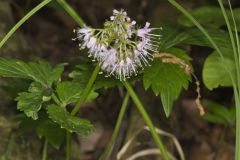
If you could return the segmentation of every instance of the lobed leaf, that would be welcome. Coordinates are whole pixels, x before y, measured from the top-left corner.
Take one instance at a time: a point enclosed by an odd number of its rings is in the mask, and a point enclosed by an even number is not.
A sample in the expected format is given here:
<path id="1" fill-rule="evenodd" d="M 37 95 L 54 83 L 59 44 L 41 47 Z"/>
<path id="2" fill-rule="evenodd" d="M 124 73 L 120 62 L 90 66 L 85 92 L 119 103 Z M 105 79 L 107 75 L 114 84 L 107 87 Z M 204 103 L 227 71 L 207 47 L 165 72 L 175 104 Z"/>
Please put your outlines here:
<path id="1" fill-rule="evenodd" d="M 45 113 L 41 112 L 40 118 L 38 120 L 34 120 L 31 118 L 26 117 L 26 115 L 21 115 L 19 118 L 20 122 L 19 126 L 19 130 L 23 133 L 29 132 L 33 130 L 35 130 L 39 138 L 45 137 L 48 141 L 54 148 L 59 149 L 65 138 L 65 134 L 66 132 L 64 129 L 60 128 L 60 126 L 49 119 Z"/>
<path id="2" fill-rule="evenodd" d="M 88 120 L 79 118 L 71 115 L 63 108 L 56 105 L 49 105 L 47 108 L 47 112 L 49 116 L 49 118 L 53 120 L 53 121 L 57 123 L 63 128 L 64 128 L 70 132 L 75 132 L 81 135 L 82 136 L 86 136 L 92 132 L 94 128 L 94 126 Z"/>
<path id="3" fill-rule="evenodd" d="M 42 119 L 37 123 L 36 130 L 37 134 L 40 138 L 44 136 L 48 141 L 51 145 L 57 149 L 59 149 L 59 148 L 63 142 L 65 138 L 65 133 L 66 133 L 64 129 L 60 128 L 59 125 L 58 125 L 49 119 L 47 118 L 43 119 Z"/>
<path id="4" fill-rule="evenodd" d="M 68 105 L 69 104 L 77 101 L 80 97 L 83 90 L 83 89 L 82 85 L 76 82 L 67 81 L 56 84 L 58 85 L 56 91 L 59 98 L 63 105 L 64 106 Z M 94 99 L 98 96 L 98 93 L 91 91 L 87 98 L 87 101 L 90 101 Z"/>
<path id="5" fill-rule="evenodd" d="M 44 61 L 32 62 L 26 63 L 22 61 L 14 59 L 0 58 L 0 76 L 7 77 L 21 78 L 28 79 L 35 81 L 45 86 L 51 86 L 54 81 L 58 81 L 64 69 L 63 65 L 59 65 L 53 68 L 48 62 Z"/>
<path id="6" fill-rule="evenodd" d="M 18 109 L 22 111 L 29 117 L 33 118 L 34 120 L 38 119 L 38 112 L 41 108 L 43 103 L 44 103 L 45 99 L 50 96 L 49 93 L 49 91 L 45 89 L 41 86 L 42 85 L 36 82 L 33 82 L 30 86 L 28 92 L 23 92 L 19 93 L 15 100 L 18 101 L 17 106 Z M 49 98 L 48 100 L 50 100 Z"/>
<path id="7" fill-rule="evenodd" d="M 178 97 L 182 89 L 183 88 L 187 89 L 190 79 L 191 81 L 191 76 L 185 73 L 183 69 L 178 66 L 174 64 L 162 63 L 159 59 L 155 59 L 151 64 L 151 66 L 146 68 L 146 69 L 143 75 L 143 81 L 145 89 L 148 89 L 150 86 L 155 94 L 156 95 L 160 95 L 166 116 L 169 116 L 172 110 L 173 103 Z M 187 62 L 188 64 L 190 59 L 183 50 L 182 50 L 174 48 L 167 50 L 166 52 L 174 54 Z"/>

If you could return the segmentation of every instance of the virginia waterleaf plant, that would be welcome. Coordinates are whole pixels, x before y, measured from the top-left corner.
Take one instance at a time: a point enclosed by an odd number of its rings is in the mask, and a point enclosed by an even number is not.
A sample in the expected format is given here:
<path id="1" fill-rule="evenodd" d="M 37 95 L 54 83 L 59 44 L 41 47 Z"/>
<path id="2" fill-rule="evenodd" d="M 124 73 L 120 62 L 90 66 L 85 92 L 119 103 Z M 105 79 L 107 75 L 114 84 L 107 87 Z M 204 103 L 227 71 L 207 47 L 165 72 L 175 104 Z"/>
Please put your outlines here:
<path id="1" fill-rule="evenodd" d="M 104 24 L 104 29 L 95 29 L 84 24 L 84 21 L 77 14 L 71 6 L 64 0 L 57 0 L 60 6 L 76 21 L 80 28 L 76 30 L 77 38 L 80 42 L 80 47 L 88 49 L 89 56 L 98 63 L 91 63 L 87 71 L 92 71 L 92 75 L 80 74 L 83 79 L 90 77 L 88 81 L 84 84 L 80 81 L 76 80 L 73 73 L 84 73 L 78 70 L 71 72 L 70 77 L 62 80 L 65 63 L 53 66 L 44 60 L 40 60 L 37 62 L 31 62 L 27 63 L 20 60 L 4 58 L 0 58 L 0 76 L 5 77 L 25 79 L 30 82 L 28 90 L 20 93 L 16 98 L 18 109 L 24 112 L 26 116 L 38 122 L 36 128 L 38 135 L 46 139 L 44 143 L 42 159 L 47 159 L 47 148 L 49 142 L 58 149 L 63 141 L 62 136 L 58 139 L 52 140 L 53 134 L 52 130 L 44 125 L 54 126 L 60 130 L 64 129 L 67 131 L 66 138 L 66 160 L 71 159 L 71 133 L 76 133 L 84 137 L 94 131 L 94 125 L 88 120 L 76 116 L 82 105 L 88 101 L 94 100 L 98 95 L 98 89 L 105 89 L 106 84 L 103 81 L 99 83 L 102 78 L 98 78 L 99 71 L 103 72 L 115 83 L 111 83 L 111 88 L 120 84 L 125 87 L 127 94 L 122 106 L 123 108 L 119 116 L 117 124 L 110 142 L 107 146 L 102 159 L 108 159 L 120 126 L 128 101 L 128 94 L 133 100 L 150 131 L 156 144 L 159 149 L 164 160 L 169 160 L 168 153 L 156 131 L 154 125 L 144 107 L 141 101 L 135 92 L 132 86 L 138 80 L 142 80 L 146 89 L 151 88 L 156 95 L 160 95 L 166 115 L 169 116 L 172 109 L 173 103 L 178 97 L 182 88 L 187 89 L 189 81 L 191 80 L 191 73 L 185 72 L 184 68 L 180 63 L 190 64 L 190 59 L 184 51 L 178 48 L 166 47 L 160 51 L 159 49 L 160 41 L 160 34 L 153 33 L 161 28 L 150 28 L 150 23 L 146 22 L 145 26 L 141 28 L 136 22 L 130 19 L 124 10 L 113 10 L 113 15 Z M 40 9 L 48 4 L 52 0 L 44 0 L 17 23 L 4 38 L 0 41 L 0 49 L 5 43 L 21 25 Z M 153 54 L 161 55 L 161 52 L 166 53 L 173 56 L 165 58 L 165 62 L 159 55 L 156 59 Z M 74 103 L 73 111 L 68 107 Z M 136 78 L 130 78 L 137 74 Z M 91 69 L 94 65 L 95 69 Z M 97 83 L 98 87 L 94 87 Z M 182 61 L 178 62 L 179 58 Z"/>

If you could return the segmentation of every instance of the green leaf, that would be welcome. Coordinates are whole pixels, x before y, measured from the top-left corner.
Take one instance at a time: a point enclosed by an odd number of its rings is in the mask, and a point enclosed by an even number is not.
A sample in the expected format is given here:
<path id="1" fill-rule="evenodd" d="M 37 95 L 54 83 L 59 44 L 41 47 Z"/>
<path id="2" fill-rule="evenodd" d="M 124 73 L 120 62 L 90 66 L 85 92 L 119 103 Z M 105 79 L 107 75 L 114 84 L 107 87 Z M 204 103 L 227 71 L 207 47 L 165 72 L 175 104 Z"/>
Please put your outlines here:
<path id="1" fill-rule="evenodd" d="M 208 110 L 210 113 L 205 114 L 207 115 L 211 113 L 212 114 L 219 117 L 220 118 L 224 120 L 226 124 L 232 124 L 235 120 L 235 114 L 232 114 L 232 111 L 234 107 L 230 108 L 227 107 L 217 103 L 210 101 L 206 101 L 206 106 Z"/>
<path id="2" fill-rule="evenodd" d="M 213 48 L 212 44 L 209 41 L 197 28 L 187 28 L 180 25 L 174 24 L 167 24 L 167 23 L 163 25 L 163 31 L 161 31 L 162 37 L 163 37 L 160 43 L 160 48 L 161 50 L 170 48 L 177 45 L 182 43 L 187 44 L 193 45 L 204 46 Z M 212 38 L 218 46 L 225 49 L 226 47 L 228 50 L 231 45 L 228 33 L 225 31 L 218 29 L 216 29 L 206 28 L 207 31 Z"/>
<path id="3" fill-rule="evenodd" d="M 196 9 L 190 12 L 192 16 L 196 18 L 200 24 L 201 24 L 208 27 L 215 28 L 219 28 L 226 25 L 224 24 L 226 24 L 220 8 L 218 7 L 209 6 L 205 6 Z M 195 25 L 189 20 L 189 19 L 184 16 L 181 16 L 179 19 L 179 23 L 186 26 L 191 27 Z M 235 9 L 234 11 L 233 9 L 234 16 L 235 14 L 236 23 L 239 24 L 240 23 L 240 19 L 239 13 L 240 13 L 239 9 Z M 225 9 L 226 11 L 226 13 L 230 20 L 232 20 L 231 13 L 229 9 Z M 234 31 L 234 26 L 232 21 L 232 28 Z M 238 31 L 240 31 L 240 26 L 238 25 Z"/>
<path id="4" fill-rule="evenodd" d="M 220 117 L 217 115 L 210 113 L 208 113 L 204 115 L 203 118 L 204 119 L 207 121 L 214 123 L 220 124 L 227 125 L 227 122 L 224 120 L 226 119 L 224 119 L 221 117 Z"/>
<path id="5" fill-rule="evenodd" d="M 48 97 L 50 96 L 50 92 L 42 87 L 40 83 L 34 82 L 29 86 L 28 92 L 23 92 L 19 93 L 17 98 L 14 100 L 18 101 L 17 106 L 18 109 L 25 112 L 25 113 L 28 117 L 32 117 L 34 120 L 38 119 L 38 112 L 41 108 L 43 103 L 44 103 L 44 97 Z"/>
<path id="6" fill-rule="evenodd" d="M 62 82 L 57 84 L 57 87 L 56 91 L 58 96 L 60 100 L 64 105 L 64 106 L 73 102 L 74 102 L 79 99 L 80 96 L 82 91 L 82 87 L 79 84 L 79 83 L 67 81 L 68 82 Z"/>
<path id="7" fill-rule="evenodd" d="M 60 126 L 49 119 L 45 113 L 41 112 L 40 118 L 38 120 L 34 120 L 31 118 L 26 117 L 24 114 L 20 116 L 19 117 L 20 122 L 19 129 L 22 133 L 25 133 L 30 131 L 35 130 L 37 134 L 40 138 L 45 137 L 51 145 L 57 149 L 60 147 L 64 140 L 66 131 L 65 130 L 60 128 Z"/>
<path id="8" fill-rule="evenodd" d="M 7 77 L 21 78 L 28 79 L 38 82 L 45 86 L 51 86 L 54 81 L 58 81 L 64 69 L 63 64 L 59 65 L 54 68 L 47 62 L 45 61 L 32 62 L 26 63 L 22 61 L 14 59 L 12 59 L 0 58 L 0 76 Z"/>
<path id="9" fill-rule="evenodd" d="M 39 120 L 39 121 L 37 125 L 36 130 L 37 133 L 40 138 L 44 136 L 48 141 L 51 145 L 57 149 L 59 149 L 59 148 L 63 142 L 65 137 L 65 133 L 66 133 L 64 129 L 60 128 L 59 125 L 58 125 L 49 119 L 47 118 Z"/>
<path id="10" fill-rule="evenodd" d="M 227 65 L 230 71 L 234 76 L 236 72 L 236 70 L 234 60 L 233 58 L 229 56 L 230 54 L 229 52 L 227 55 L 226 50 L 224 60 L 222 60 L 220 56 L 215 52 L 208 56 L 204 64 L 203 71 L 203 81 L 207 88 L 211 90 L 215 88 L 218 88 L 219 86 L 228 87 L 232 86 L 232 82 L 228 71 L 227 71 L 225 66 L 224 63 Z"/>
<path id="11" fill-rule="evenodd" d="M 25 133 L 26 133 L 32 130 L 37 125 L 37 121 L 32 119 L 32 118 L 27 117 L 25 114 L 20 114 L 18 118 L 20 122 L 18 129 L 20 132 Z"/>
<path id="12" fill-rule="evenodd" d="M 156 59 L 152 62 L 151 66 L 146 68 L 144 73 L 143 76 L 143 81 L 145 89 L 149 89 L 150 85 L 153 91 L 156 95 L 160 95 L 164 109 L 166 116 L 169 116 L 172 110 L 173 103 L 178 97 L 182 89 L 183 88 L 187 89 L 190 79 L 191 81 L 191 76 L 186 74 L 183 69 L 178 66 L 179 65 L 163 63 L 158 59 Z M 171 53 L 184 60 L 185 60 L 188 64 L 190 59 L 184 51 L 180 49 L 174 48 L 173 48 L 166 51 L 165 52 Z"/>
<path id="13" fill-rule="evenodd" d="M 81 135 L 82 136 L 86 136 L 90 134 L 93 131 L 94 127 L 88 120 L 79 118 L 71 115 L 63 108 L 55 105 L 49 105 L 47 108 L 47 112 L 49 116 L 49 118 L 53 120 L 53 121 L 57 123 L 63 128 L 64 128 L 70 132 L 75 132 Z"/>
<path id="14" fill-rule="evenodd" d="M 56 91 L 59 98 L 63 105 L 63 106 L 67 106 L 66 105 L 77 101 L 80 97 L 83 90 L 83 86 L 76 82 L 65 81 L 57 84 L 57 88 Z M 98 96 L 98 93 L 91 91 L 87 98 L 87 101 L 90 101 L 94 99 Z"/>
<path id="15" fill-rule="evenodd" d="M 69 75 L 69 77 L 73 79 L 74 82 L 78 82 L 79 83 L 84 87 L 85 87 L 94 69 L 94 67 L 90 61 L 89 60 L 81 59 L 78 65 L 76 65 L 76 69 L 72 72 Z M 120 81 L 116 80 L 115 78 L 107 77 L 104 76 L 104 73 L 98 75 L 93 87 L 93 90 L 101 89 L 102 88 L 106 89 L 111 88 L 113 87 L 122 85 Z"/>

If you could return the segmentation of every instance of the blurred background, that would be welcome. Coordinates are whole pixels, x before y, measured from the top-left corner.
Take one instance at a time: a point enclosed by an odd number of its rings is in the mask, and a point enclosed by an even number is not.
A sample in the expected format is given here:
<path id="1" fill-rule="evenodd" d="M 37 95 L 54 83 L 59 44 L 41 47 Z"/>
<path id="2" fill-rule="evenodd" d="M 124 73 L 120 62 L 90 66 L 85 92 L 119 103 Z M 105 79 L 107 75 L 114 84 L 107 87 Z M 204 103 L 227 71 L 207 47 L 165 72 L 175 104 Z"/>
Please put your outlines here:
<path id="1" fill-rule="evenodd" d="M 170 117 L 166 118 L 162 108 L 160 98 L 155 96 L 150 90 L 146 92 L 139 81 L 136 85 L 137 92 L 147 108 L 146 108 L 157 127 L 174 135 L 179 141 L 185 154 L 187 160 L 234 160 L 234 132 L 232 126 L 228 126 L 216 123 L 212 123 L 206 120 L 199 115 L 195 102 L 196 94 L 196 87 L 194 82 L 190 85 L 188 91 L 183 91 L 178 101 L 174 104 L 174 108 Z M 79 52 L 77 43 L 71 40 L 76 36 L 73 32 L 77 25 L 64 11 L 57 3 L 53 1 L 46 7 L 42 9 L 23 25 L 13 36 L 0 51 L 2 57 L 8 57 L 19 58 L 25 61 L 33 60 L 39 57 L 47 60 L 54 64 L 65 62 L 71 62 L 78 57 Z M 19 128 L 19 112 L 16 108 L 16 104 L 15 99 L 17 92 L 27 88 L 27 84 L 21 80 L 5 79 L 0 78 L 0 158 L 8 155 L 10 160 L 33 160 L 40 159 L 43 142 L 32 130 L 26 132 Z M 103 22 L 112 14 L 112 10 L 122 8 L 126 10 L 131 18 L 143 25 L 148 20 L 154 27 L 158 27 L 167 22 L 176 23 L 179 13 L 165 0 L 70 0 L 68 1 L 79 14 L 87 24 L 93 27 L 102 27 Z M 85 104 L 81 111 L 81 116 L 90 119 L 96 126 L 96 130 L 88 137 L 83 139 L 75 134 L 73 145 L 73 159 L 80 160 L 95 160 L 99 158 L 110 137 L 118 115 L 121 104 L 122 95 L 117 88 L 113 88 L 106 91 L 102 91 L 99 97 L 94 102 Z M 202 71 L 204 60 L 212 50 L 206 47 L 201 47 L 186 45 L 180 47 L 185 49 L 192 59 L 195 72 L 201 83 L 201 92 L 203 99 L 207 99 L 225 106 L 231 107 L 233 94 L 231 88 L 221 88 L 210 91 L 206 88 L 202 82 Z M 0 39 L 9 31 L 11 27 L 35 6 L 41 2 L 40 0 L 0 0 Z M 116 144 L 113 151 L 112 157 L 115 157 L 119 150 L 144 124 L 143 120 L 135 108 L 133 103 L 130 103 Z M 190 10 L 204 5 L 217 6 L 217 1 L 207 0 L 179 0 L 180 3 Z M 64 144 L 59 150 L 49 147 L 49 159 L 56 160 L 64 159 Z M 144 131 L 135 141 L 145 142 L 144 148 L 148 148 L 155 145 L 149 133 Z M 178 158 L 177 150 L 171 139 L 167 138 L 163 138 L 166 145 L 173 154 Z M 149 156 L 140 160 L 161 160 L 156 156 Z M 240 7 L 239 0 L 232 1 L 233 7 Z M 126 155 L 132 155 L 137 149 L 126 151 Z"/>

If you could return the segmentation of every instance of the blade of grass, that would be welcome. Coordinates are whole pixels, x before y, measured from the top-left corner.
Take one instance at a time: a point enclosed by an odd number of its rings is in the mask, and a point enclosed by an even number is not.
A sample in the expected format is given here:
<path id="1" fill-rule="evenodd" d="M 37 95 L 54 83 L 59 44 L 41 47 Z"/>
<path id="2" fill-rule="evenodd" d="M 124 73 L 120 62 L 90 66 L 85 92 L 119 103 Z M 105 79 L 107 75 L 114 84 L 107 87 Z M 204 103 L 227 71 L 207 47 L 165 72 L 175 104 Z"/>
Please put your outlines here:
<path id="1" fill-rule="evenodd" d="M 236 128 L 236 149 L 235 156 L 237 160 L 239 160 L 240 158 L 240 97 L 238 96 L 237 95 L 235 99 L 236 103 L 236 122 L 237 120 L 236 125 L 237 123 Z M 235 18 L 231 4 L 230 0 L 228 0 L 228 1 L 230 8 L 232 18 L 234 26 L 235 32 L 234 30 L 235 34 L 236 43 L 238 58 L 238 63 L 240 66 L 240 46 L 239 37 L 237 29 L 237 26 Z M 240 95 L 240 85 L 238 85 L 238 95 Z"/>
<path id="2" fill-rule="evenodd" d="M 237 26 L 235 18 L 231 4 L 230 0 L 228 0 L 229 5 L 230 9 L 233 22 L 235 31 L 234 30 L 235 34 L 236 44 L 237 48 L 237 52 L 239 60 L 238 62 L 240 66 L 240 43 L 239 36 L 237 28 Z"/>
<path id="3" fill-rule="evenodd" d="M 232 46 L 234 57 L 235 64 L 236 68 L 237 82 L 238 89 L 240 86 L 240 79 L 239 64 L 238 62 L 239 56 L 237 52 L 236 40 L 234 38 L 230 22 L 228 17 L 224 6 L 222 2 L 222 0 L 218 0 L 218 2 L 221 8 L 221 11 L 225 20 L 227 27 L 228 31 Z M 234 20 L 234 15 L 233 18 Z M 236 26 L 235 27 L 236 29 Z"/>
<path id="4" fill-rule="evenodd" d="M 33 15 L 43 7 L 45 6 L 53 0 L 45 0 L 39 4 L 29 12 L 14 26 L 5 36 L 1 41 L 0 44 L 0 50 L 2 47 L 6 42 L 16 31 L 20 26 L 24 23 Z"/>
<path id="5" fill-rule="evenodd" d="M 57 0 L 57 1 L 65 10 L 76 22 L 80 27 L 83 27 L 84 23 L 84 21 L 82 19 L 70 5 L 64 0 Z"/>

